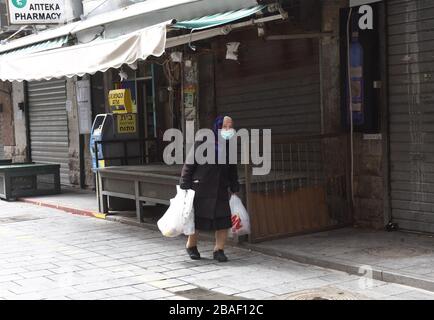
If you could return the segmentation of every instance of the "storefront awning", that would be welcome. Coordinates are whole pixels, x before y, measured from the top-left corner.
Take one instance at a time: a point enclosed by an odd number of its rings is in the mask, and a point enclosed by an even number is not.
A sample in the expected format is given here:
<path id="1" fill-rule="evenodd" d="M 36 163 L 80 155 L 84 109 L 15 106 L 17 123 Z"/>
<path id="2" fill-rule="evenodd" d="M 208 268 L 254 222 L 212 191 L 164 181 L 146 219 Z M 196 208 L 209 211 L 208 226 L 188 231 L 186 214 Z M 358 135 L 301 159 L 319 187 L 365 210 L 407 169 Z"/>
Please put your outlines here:
<path id="1" fill-rule="evenodd" d="M 4 52 L 27 46 L 68 35 L 75 35 L 89 31 L 102 26 L 110 26 L 110 30 L 114 29 L 113 24 L 123 24 L 131 22 L 141 26 L 139 29 L 144 28 L 172 19 L 182 21 L 219 12 L 225 12 L 253 6 L 257 4 L 257 0 L 163 0 L 148 0 L 126 6 L 119 9 L 89 17 L 85 17 L 82 21 L 78 21 L 45 30 L 41 32 L 17 39 L 5 44 L 0 45 L 0 52 Z M 138 29 L 134 29 L 130 31 L 137 31 Z M 110 39 L 116 36 L 109 36 Z"/>
<path id="2" fill-rule="evenodd" d="M 118 68 L 125 64 L 132 64 L 138 60 L 143 60 L 151 56 L 160 56 L 165 52 L 166 38 L 166 30 L 167 26 L 172 24 L 172 20 L 113 39 L 101 40 L 96 40 L 88 43 L 22 55 L 0 58 L 0 79 L 12 81 L 27 81 L 48 79 L 65 77 L 82 76 L 86 74 L 93 74 L 99 71 L 104 72 L 111 68 Z"/>
<path id="3" fill-rule="evenodd" d="M 200 18 L 178 22 L 173 27 L 188 29 L 197 30 L 201 30 L 205 29 L 219 26 L 239 20 L 249 17 L 261 11 L 266 8 L 265 4 L 251 7 L 238 10 L 232 11 L 206 16 Z"/>
<path id="4" fill-rule="evenodd" d="M 232 25 L 230 23 L 250 17 L 266 9 L 267 5 L 259 5 L 253 6 L 249 5 L 242 9 L 231 10 L 188 20 L 159 22 L 152 26 L 113 38 L 106 39 L 98 37 L 94 40 L 87 43 L 68 46 L 64 46 L 73 34 L 71 30 L 69 35 L 43 41 L 39 43 L 16 48 L 14 43 L 7 44 L 9 50 L 5 51 L 3 46 L 0 50 L 0 80 L 19 81 L 31 81 L 65 77 L 82 76 L 86 74 L 93 74 L 99 71 L 104 72 L 110 68 L 118 68 L 125 64 L 131 65 L 139 60 L 144 60 L 150 56 L 160 57 L 164 52 L 166 48 L 172 47 L 228 33 L 231 30 L 283 18 L 281 13 L 271 16 L 252 19 Z M 192 34 L 184 35 L 173 38 L 166 39 L 168 25 L 169 27 L 187 29 L 199 32 Z M 238 0 L 238 2 L 251 2 L 252 0 Z M 74 30 L 81 29 L 75 25 Z M 219 28 L 226 28 L 220 31 Z"/>
<path id="5" fill-rule="evenodd" d="M 17 57 L 23 55 L 44 51 L 49 50 L 60 48 L 64 46 L 68 42 L 69 36 L 63 36 L 61 37 L 41 42 L 31 45 L 12 50 L 0 53 L 0 59 L 7 58 Z"/>

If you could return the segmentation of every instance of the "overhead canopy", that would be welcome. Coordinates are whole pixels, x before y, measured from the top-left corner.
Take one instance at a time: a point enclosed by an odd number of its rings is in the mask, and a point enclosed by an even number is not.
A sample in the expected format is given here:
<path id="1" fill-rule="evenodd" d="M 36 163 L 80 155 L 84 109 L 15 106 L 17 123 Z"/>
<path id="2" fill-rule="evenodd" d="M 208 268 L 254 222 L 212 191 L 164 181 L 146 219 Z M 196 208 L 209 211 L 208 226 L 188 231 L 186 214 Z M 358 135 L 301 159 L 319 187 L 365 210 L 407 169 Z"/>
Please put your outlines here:
<path id="1" fill-rule="evenodd" d="M 0 59 L 6 58 L 16 57 L 22 55 L 39 52 L 54 49 L 59 48 L 65 45 L 68 41 L 69 37 L 67 36 L 64 36 L 50 40 L 40 42 L 35 44 L 22 47 L 17 49 L 4 52 L 0 52 Z"/>
<path id="2" fill-rule="evenodd" d="M 173 22 L 170 21 L 147 28 L 114 39 L 102 40 L 96 40 L 86 44 L 77 45 L 23 55 L 0 58 L 0 79 L 12 81 L 29 81 L 65 77 L 82 76 L 85 74 L 93 74 L 99 71 L 105 72 L 110 68 L 118 68 L 125 64 L 132 64 L 138 60 L 143 60 L 151 56 L 160 56 L 165 52 L 166 38 L 166 27 Z"/>
<path id="3" fill-rule="evenodd" d="M 82 76 L 86 74 L 93 74 L 99 71 L 104 72 L 111 68 L 118 68 L 125 64 L 131 65 L 139 60 L 144 60 L 151 56 L 159 57 L 164 53 L 167 46 L 166 40 L 167 26 L 193 30 L 209 29 L 218 31 L 214 34 L 201 34 L 208 31 L 199 31 L 195 36 L 194 41 L 222 34 L 217 27 L 252 16 L 265 9 L 266 5 L 245 6 L 243 10 L 238 8 L 243 3 L 257 2 L 252 0 L 237 0 L 237 9 L 188 20 L 159 22 L 155 25 L 113 38 L 104 39 L 97 36 L 95 40 L 82 44 L 66 46 L 69 38 L 74 34 L 72 30 L 79 30 L 84 28 L 80 23 L 89 24 L 91 19 L 80 22 L 73 27 L 66 25 L 68 35 L 42 41 L 36 44 L 29 41 L 20 40 L 21 45 L 12 42 L 4 47 L 0 47 L 0 80 L 19 81 L 31 81 L 65 77 Z M 169 47 L 193 41 L 193 36 L 186 35 L 188 39 L 183 36 L 170 39 Z M 215 3 L 208 0 L 171 0 L 172 5 L 184 3 Z M 280 18 L 280 14 L 265 19 L 270 21 Z M 149 4 L 156 2 L 155 0 L 149 0 Z M 250 24 L 256 23 L 251 19 Z M 56 34 L 62 34 L 58 30 Z"/>
<path id="4" fill-rule="evenodd" d="M 68 35 L 75 35 L 82 33 L 104 26 L 117 25 L 112 28 L 115 28 L 120 24 L 125 25 L 132 26 L 136 29 L 130 29 L 128 32 L 136 31 L 159 23 L 173 19 L 180 21 L 188 20 L 197 17 L 213 14 L 217 12 L 225 12 L 253 6 L 257 4 L 257 0 L 163 0 L 146 0 L 114 10 L 92 16 L 86 17 L 81 21 L 72 22 L 58 27 L 50 28 L 44 31 L 14 40 L 8 43 L 0 45 L 0 52 L 8 51 L 22 47 Z M 118 35 L 111 35 L 107 38 L 113 38 Z"/>
<path id="5" fill-rule="evenodd" d="M 173 27 L 197 30 L 201 30 L 205 29 L 219 26 L 239 20 L 249 17 L 259 12 L 266 8 L 265 4 L 251 7 L 212 15 L 211 15 L 189 20 L 178 22 Z"/>

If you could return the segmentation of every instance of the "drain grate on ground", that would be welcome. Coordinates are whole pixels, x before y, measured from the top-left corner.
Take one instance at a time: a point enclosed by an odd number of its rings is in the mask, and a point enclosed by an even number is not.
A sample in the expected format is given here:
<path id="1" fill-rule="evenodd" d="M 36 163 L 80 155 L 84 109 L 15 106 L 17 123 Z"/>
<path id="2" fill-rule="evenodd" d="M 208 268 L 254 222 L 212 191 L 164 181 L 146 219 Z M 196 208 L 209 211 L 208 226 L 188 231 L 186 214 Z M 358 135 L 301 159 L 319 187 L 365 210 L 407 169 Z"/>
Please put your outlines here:
<path id="1" fill-rule="evenodd" d="M 323 288 L 307 290 L 300 291 L 296 292 L 283 296 L 279 297 L 279 299 L 288 300 L 363 300 L 366 298 L 359 295 L 353 294 L 349 292 L 336 288 L 330 287 L 326 287 L 328 288 Z"/>
<path id="2" fill-rule="evenodd" d="M 19 215 L 21 216 L 16 216 L 4 217 L 0 218 L 0 224 L 16 223 L 21 222 L 44 219 L 41 217 L 40 217 L 29 215 Z"/>
<path id="3" fill-rule="evenodd" d="M 248 300 L 246 299 L 241 297 L 237 297 L 223 294 L 215 292 L 202 288 L 197 288 L 189 290 L 176 292 L 176 296 L 177 295 L 193 300 Z"/>

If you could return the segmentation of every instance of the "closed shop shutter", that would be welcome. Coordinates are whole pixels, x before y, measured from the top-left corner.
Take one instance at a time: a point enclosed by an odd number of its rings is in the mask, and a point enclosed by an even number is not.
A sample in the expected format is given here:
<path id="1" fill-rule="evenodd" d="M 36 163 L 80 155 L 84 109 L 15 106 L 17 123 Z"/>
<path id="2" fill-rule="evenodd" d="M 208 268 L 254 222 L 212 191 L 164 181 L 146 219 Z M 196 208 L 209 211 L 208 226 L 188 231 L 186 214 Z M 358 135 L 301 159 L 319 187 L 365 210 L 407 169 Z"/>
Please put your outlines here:
<path id="1" fill-rule="evenodd" d="M 219 114 L 232 116 L 237 128 L 272 129 L 273 136 L 280 135 L 312 135 L 321 133 L 320 84 L 318 41 L 310 39 L 275 41 L 264 41 L 256 37 L 250 40 L 241 40 L 239 62 L 223 59 L 218 62 L 216 76 L 216 100 L 217 110 Z M 222 42 L 221 47 L 226 44 Z"/>
<path id="2" fill-rule="evenodd" d="M 61 183 L 65 185 L 69 185 L 69 151 L 68 124 L 66 106 L 66 84 L 65 80 L 51 80 L 47 81 L 29 82 L 28 87 L 29 111 L 31 151 L 32 161 L 39 163 L 56 164 L 61 164 Z"/>
<path id="3" fill-rule="evenodd" d="M 391 204 L 393 221 L 399 224 L 400 228 L 408 230 L 424 232 L 434 232 L 434 31 L 434 1 L 430 0 L 405 1 L 401 0 L 388 0 L 387 4 L 388 8 L 389 89 L 390 113 L 390 154 Z"/>

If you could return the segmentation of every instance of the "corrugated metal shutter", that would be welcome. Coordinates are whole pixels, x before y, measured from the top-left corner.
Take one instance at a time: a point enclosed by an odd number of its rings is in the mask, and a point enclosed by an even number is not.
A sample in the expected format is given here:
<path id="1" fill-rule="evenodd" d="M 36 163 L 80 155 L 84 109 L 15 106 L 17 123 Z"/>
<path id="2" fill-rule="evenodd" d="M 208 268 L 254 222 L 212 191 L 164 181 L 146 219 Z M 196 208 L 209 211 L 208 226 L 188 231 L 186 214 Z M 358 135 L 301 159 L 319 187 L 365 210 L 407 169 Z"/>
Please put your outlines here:
<path id="1" fill-rule="evenodd" d="M 402 229 L 424 232 L 434 232 L 434 31 L 434 1 L 430 0 L 405 1 L 401 0 L 388 0 L 389 59 L 390 122 L 391 204 L 393 221 L 398 223 Z"/>
<path id="2" fill-rule="evenodd" d="M 8 11 L 6 5 L 5 0 L 1 0 L 0 3 L 0 28 L 3 28 L 9 25 L 8 22 Z"/>
<path id="3" fill-rule="evenodd" d="M 216 97 L 217 113 L 233 117 L 238 128 L 272 129 L 273 136 L 282 134 L 289 135 L 308 135 L 321 133 L 320 84 L 318 41 L 310 39 L 283 41 L 269 41 L 265 43 L 256 37 L 250 40 L 241 40 L 239 63 L 223 59 L 218 62 L 216 76 Z"/>
<path id="4" fill-rule="evenodd" d="M 61 183 L 65 185 L 70 185 L 69 172 L 69 150 L 68 125 L 66 107 L 66 84 L 65 80 L 52 80 L 48 81 L 28 82 L 29 115 L 32 161 L 40 163 L 61 164 Z"/>

